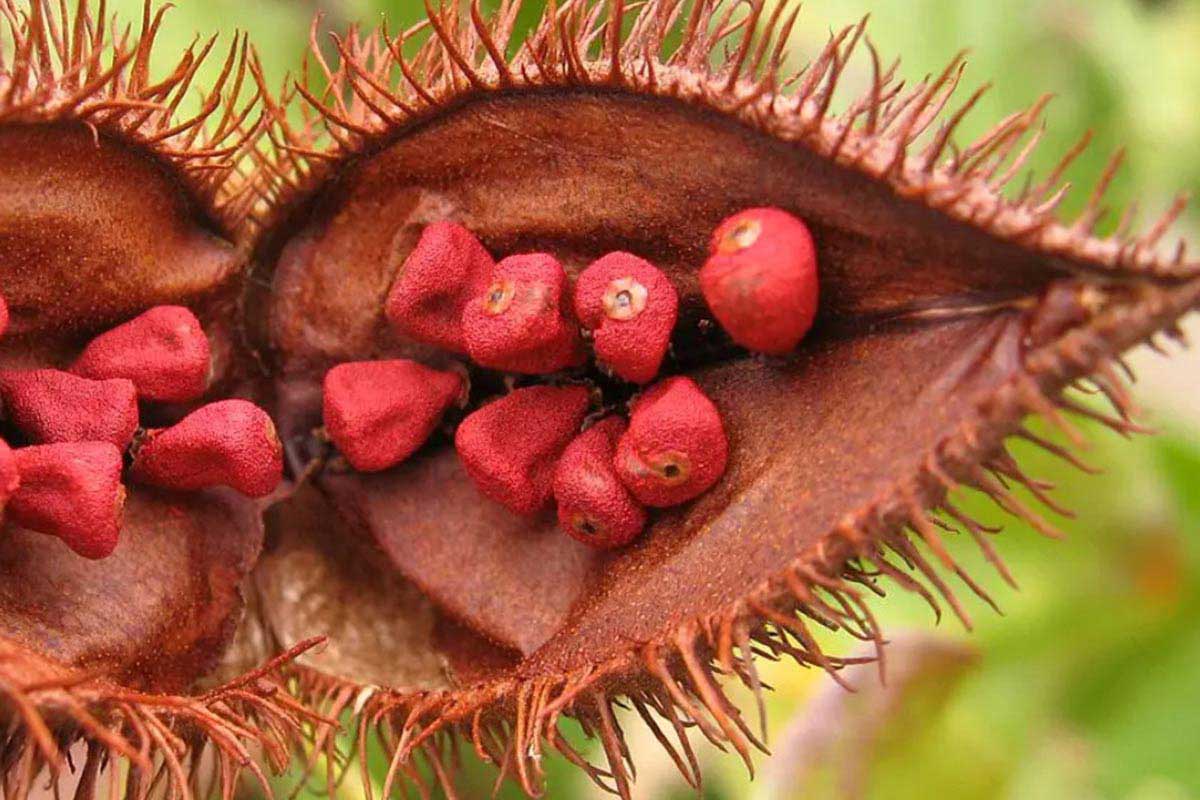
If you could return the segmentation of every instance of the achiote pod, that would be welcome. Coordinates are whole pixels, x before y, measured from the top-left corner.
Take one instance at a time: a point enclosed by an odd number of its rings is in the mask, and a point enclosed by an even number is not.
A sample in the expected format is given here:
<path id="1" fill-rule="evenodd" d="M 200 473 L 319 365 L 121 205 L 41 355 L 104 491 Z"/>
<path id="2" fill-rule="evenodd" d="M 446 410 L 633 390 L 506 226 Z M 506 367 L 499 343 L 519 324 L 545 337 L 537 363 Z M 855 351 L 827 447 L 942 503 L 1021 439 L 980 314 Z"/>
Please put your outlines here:
<path id="1" fill-rule="evenodd" d="M 112 31 L 100 5 L 69 12 L 46 0 L 0 0 L 13 45 L 0 51 L 0 287 L 11 314 L 0 370 L 54 369 L 139 382 L 115 363 L 164 367 L 166 392 L 140 387 L 140 423 L 116 550 L 94 562 L 7 519 L 0 546 L 0 604 L 0 780 L 16 799 L 71 771 L 63 752 L 82 741 L 78 796 L 89 797 L 125 764 L 130 797 L 154 789 L 189 797 L 202 785 L 232 797 L 240 775 L 284 770 L 315 735 L 333 773 L 359 761 L 333 756 L 335 722 L 351 719 L 350 740 L 389 748 L 388 797 L 398 781 L 454 783 L 451 740 L 463 740 L 531 794 L 541 791 L 541 754 L 557 748 L 599 783 L 628 798 L 633 774 L 614 705 L 641 711 L 690 783 L 700 784 L 692 742 L 698 733 L 750 759 L 760 741 L 723 686 L 736 679 L 761 692 L 755 654 L 785 655 L 836 674 L 845 661 L 822 650 L 810 631 L 816 620 L 884 645 L 865 596 L 898 585 L 960 608 L 941 573 L 965 574 L 941 545 L 941 523 L 979 532 L 947 494 L 972 487 L 1050 534 L 1054 528 L 1010 489 L 1029 480 L 1006 454 L 1005 439 L 1022 435 L 1070 459 L 1065 446 L 1026 433 L 1030 414 L 1064 425 L 1077 412 L 1132 431 L 1120 354 L 1166 331 L 1200 303 L 1200 263 L 1161 245 L 1182 203 L 1140 233 L 1094 234 L 1115 161 L 1078 219 L 1059 219 L 1064 163 L 1020 193 L 1003 193 L 1032 151 L 1044 103 L 1006 118 L 973 142 L 955 135 L 979 94 L 956 100 L 962 61 L 913 86 L 879 65 L 861 24 L 836 32 L 798 76 L 783 67 L 798 9 L 789 3 L 566 0 L 520 41 L 512 39 L 521 0 L 448 5 L 411 31 L 324 36 L 314 23 L 310 73 L 275 92 L 246 41 L 195 44 L 162 76 L 149 67 L 163 11 L 148 4 L 137 36 Z M 340 364 L 403 362 L 420 365 L 367 397 L 324 378 Z M 786 280 L 742 281 L 760 242 L 805 242 Z M 136 347 L 148 311 L 164 305 L 186 323 L 153 354 Z M 608 765 L 589 765 L 556 730 L 567 716 L 600 740 Z M 616 323 L 645 300 L 645 341 L 589 313 L 609 294 Z M 208 58 L 224 60 L 196 115 L 178 112 Z M 742 294 L 788 304 L 759 340 Z M 702 479 L 676 497 L 647 481 L 678 478 L 679 454 L 703 466 Z M 839 81 L 851 60 L 865 60 L 873 78 L 861 96 L 839 96 Z M 1112 402 L 1112 416 L 1076 404 L 1067 389 L 1089 380 Z M 581 273 L 616 252 L 622 271 L 575 295 Z M 421 375 L 462 375 L 463 411 Z M 578 441 L 557 488 L 571 538 L 550 506 L 560 455 Z M 752 210 L 766 240 L 720 225 Z M 252 464 L 237 443 L 250 430 L 267 445 Z M 619 534 L 589 546 L 589 513 Z M 22 431 L 3 429 L 3 438 L 19 452 Z M 242 425 L 225 430 L 233 401 Z"/>

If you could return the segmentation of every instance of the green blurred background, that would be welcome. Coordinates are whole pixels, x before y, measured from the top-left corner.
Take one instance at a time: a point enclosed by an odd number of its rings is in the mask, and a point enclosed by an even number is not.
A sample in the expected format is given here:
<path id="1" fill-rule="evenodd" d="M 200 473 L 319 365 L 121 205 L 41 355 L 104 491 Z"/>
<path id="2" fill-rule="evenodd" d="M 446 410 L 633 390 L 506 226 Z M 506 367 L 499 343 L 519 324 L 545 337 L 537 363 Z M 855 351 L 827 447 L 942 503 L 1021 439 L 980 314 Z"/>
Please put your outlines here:
<path id="1" fill-rule="evenodd" d="M 1088 459 L 1107 468 L 1106 474 L 1088 478 L 1036 452 L 1023 453 L 1031 472 L 1060 484 L 1057 497 L 1079 512 L 1066 541 L 1050 541 L 1009 520 L 999 546 L 1022 586 L 1019 593 L 1005 586 L 969 543 L 958 543 L 956 554 L 997 598 L 1003 618 L 965 591 L 959 593 L 977 625 L 970 635 L 951 617 L 936 625 L 922 602 L 898 593 L 875 605 L 894 644 L 892 681 L 881 690 L 870 668 L 853 677 L 862 689 L 847 695 L 820 673 L 791 665 L 766 665 L 772 758 L 759 759 L 760 775 L 752 782 L 735 758 L 704 750 L 706 798 L 942 797 L 965 798 L 1127 798 L 1131 800 L 1200 799 L 1200 359 L 1186 353 L 1169 363 L 1146 352 L 1133 359 L 1142 378 L 1139 396 L 1160 436 L 1126 443 L 1098 431 Z M 1049 109 L 1050 125 L 1037 165 L 1043 169 L 1090 127 L 1097 143 L 1068 175 L 1082 185 L 1066 208 L 1078 208 L 1112 148 L 1125 144 L 1130 157 L 1110 196 L 1117 206 L 1137 197 L 1149 217 L 1169 204 L 1171 193 L 1200 187 L 1200 2 L 1131 0 L 807 0 L 791 49 L 796 62 L 822 45 L 829 31 L 871 14 L 870 36 L 886 59 L 902 54 L 904 74 L 912 80 L 939 69 L 959 48 L 970 48 L 967 84 L 994 79 L 996 86 L 968 121 L 964 137 L 1048 91 L 1058 96 Z M 195 32 L 249 30 L 273 82 L 300 62 L 313 12 L 325 11 L 330 26 L 373 25 L 385 14 L 393 31 L 424 13 L 413 0 L 327 0 L 320 2 L 185 0 L 169 15 L 164 39 L 183 47 Z M 649 735 L 633 722 L 627 726 L 640 769 L 636 796 L 650 799 L 692 796 Z M 599 794 L 568 766 L 550 761 L 548 797 L 583 798 Z M 489 795 L 490 773 L 468 765 L 465 797 Z M 359 797 L 364 789 L 354 773 L 338 789 L 343 798 Z M 142 0 L 123 0 L 109 5 L 133 20 Z M 846 76 L 852 84 L 870 80 L 861 61 Z M 1184 230 L 1196 240 L 1197 216 L 1184 219 Z M 999 516 L 984 502 L 973 509 L 995 521 Z M 535 19 L 542 3 L 531 1 L 527 21 Z M 372 761 L 381 775 L 386 765 L 376 753 Z M 285 796 L 295 780 L 278 782 Z"/>

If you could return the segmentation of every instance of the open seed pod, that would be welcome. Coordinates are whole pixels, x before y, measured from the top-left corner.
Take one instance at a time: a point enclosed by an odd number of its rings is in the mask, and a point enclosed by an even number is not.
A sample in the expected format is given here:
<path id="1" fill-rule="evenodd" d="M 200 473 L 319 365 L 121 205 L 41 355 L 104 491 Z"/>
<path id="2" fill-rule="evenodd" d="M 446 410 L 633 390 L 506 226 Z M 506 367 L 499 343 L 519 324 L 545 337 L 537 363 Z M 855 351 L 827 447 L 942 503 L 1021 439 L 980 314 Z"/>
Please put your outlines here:
<path id="1" fill-rule="evenodd" d="M 162 13 L 148 9 L 137 38 L 113 29 L 103 10 L 67 13 L 40 1 L 22 8 L 7 0 L 0 7 L 9 36 L 0 57 L 0 281 L 12 318 L 0 350 L 0 368 L 69 368 L 91 338 L 157 305 L 187 305 L 203 324 L 211 359 L 207 391 L 189 403 L 142 407 L 142 426 L 167 425 L 210 398 L 257 394 L 258 373 L 238 339 L 239 302 L 250 252 L 242 235 L 253 196 L 236 167 L 258 117 L 244 40 L 219 53 L 212 40 L 187 50 L 167 75 L 151 76 L 149 66 Z M 93 781 L 107 755 L 135 764 L 134 784 L 152 779 L 154 764 L 172 763 L 204 735 L 241 748 L 243 711 L 225 695 L 200 696 L 196 682 L 216 669 L 242 615 L 242 583 L 259 556 L 264 536 L 260 504 L 224 489 L 177 493 L 131 484 L 115 495 L 120 542 L 111 556 L 94 562 L 76 555 L 59 539 L 19 527 L 9 514 L 0 537 L 0 762 L 6 795 L 24 796 L 43 768 L 60 778 L 66 771 L 65 752 L 81 738 L 91 743 L 82 774 Z M 193 117 L 175 113 L 203 60 L 221 57 L 222 69 Z M 251 685 L 247 707 L 273 706 L 267 690 Z M 2 436 L 15 447 L 29 444 L 8 418 Z"/>
<path id="2" fill-rule="evenodd" d="M 962 62 L 911 88 L 882 68 L 860 25 L 838 32 L 798 77 L 781 73 L 795 10 L 782 3 L 571 2 L 551 9 L 523 42 L 511 41 L 520 2 L 505 1 L 490 19 L 473 4 L 434 12 L 413 31 L 335 36 L 336 62 L 323 56 L 314 26 L 313 73 L 273 95 L 241 41 L 199 118 L 179 121 L 173 113 L 202 53 L 188 54 L 167 80 L 148 78 L 147 65 L 158 17 L 148 12 L 139 41 L 108 44 L 102 16 L 51 16 L 37 0 L 27 14 L 0 0 L 18 43 L 0 66 L 0 283 L 15 320 L 0 348 L 5 365 L 65 366 L 91 336 L 157 303 L 187 304 L 201 317 L 216 355 L 208 400 L 247 395 L 272 411 L 288 457 L 291 486 L 261 504 L 214 490 L 180 494 L 131 486 L 122 543 L 113 558 L 84 564 L 53 542 L 8 525 L 0 541 L 0 767 L 20 798 L 43 768 L 63 773 L 62 751 L 82 738 L 90 744 L 80 780 L 91 788 L 108 757 L 129 759 L 135 790 L 193 791 L 197 772 L 215 764 L 228 797 L 241 769 L 282 768 L 300 741 L 332 753 L 336 720 L 352 719 L 359 749 L 377 736 L 393 759 L 387 785 L 428 775 L 453 786 L 452 739 L 463 739 L 533 795 L 540 789 L 540 753 L 555 747 L 610 790 L 629 796 L 632 770 L 613 704 L 624 700 L 643 716 L 690 783 L 700 782 L 689 735 L 726 743 L 748 761 L 759 740 L 721 685 L 737 679 L 760 692 L 754 654 L 785 655 L 836 674 L 845 661 L 819 648 L 811 627 L 827 625 L 884 645 L 865 597 L 896 586 L 960 610 L 948 576 L 979 589 L 942 546 L 950 530 L 971 536 L 996 560 L 982 524 L 960 512 L 949 492 L 973 488 L 1050 535 L 1052 526 L 1011 489 L 1017 483 L 1041 493 L 1004 449 L 1008 437 L 1024 437 L 1070 460 L 1070 450 L 1027 431 L 1025 418 L 1040 414 L 1072 436 L 1073 413 L 1132 431 L 1119 356 L 1200 305 L 1200 264 L 1159 246 L 1182 204 L 1142 232 L 1094 236 L 1113 162 L 1078 220 L 1057 219 L 1063 166 L 1018 193 L 1004 194 L 1034 145 L 1043 103 L 1004 119 L 977 141 L 954 145 L 954 131 L 979 94 L 953 103 Z M 624 549 L 596 552 L 557 531 L 553 513 L 519 517 L 478 493 L 451 447 L 455 416 L 403 465 L 360 475 L 334 454 L 321 430 L 322 378 L 339 363 L 402 358 L 469 375 L 468 411 L 505 390 L 505 376 L 395 333 L 384 318 L 388 289 L 428 223 L 449 220 L 465 225 L 493 255 L 551 252 L 572 276 L 606 253 L 626 250 L 654 262 L 680 294 L 667 372 L 689 375 L 719 408 L 729 440 L 728 471 L 709 492 L 678 508 L 654 513 L 643 537 Z M 817 325 L 792 356 L 764 359 L 739 350 L 712 324 L 696 279 L 714 227 L 737 210 L 766 206 L 788 210 L 811 227 L 823 279 Z M 601 740 L 608 764 L 590 766 L 556 731 L 565 714 Z M 875 80 L 862 96 L 834 100 L 839 78 L 851 57 L 870 59 Z M 1111 416 L 1066 394 L 1080 380 L 1093 384 L 1114 408 Z M 571 378 L 622 398 L 592 369 Z M 258 88 L 249 106 L 235 100 L 252 75 Z"/>

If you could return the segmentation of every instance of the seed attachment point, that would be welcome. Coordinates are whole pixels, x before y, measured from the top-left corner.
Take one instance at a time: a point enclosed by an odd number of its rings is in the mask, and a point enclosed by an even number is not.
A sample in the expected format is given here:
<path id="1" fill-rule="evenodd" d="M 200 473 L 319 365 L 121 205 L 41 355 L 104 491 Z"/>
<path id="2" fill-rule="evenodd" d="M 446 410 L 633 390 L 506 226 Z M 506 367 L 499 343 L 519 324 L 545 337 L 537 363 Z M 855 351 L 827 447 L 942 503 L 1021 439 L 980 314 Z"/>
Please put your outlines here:
<path id="1" fill-rule="evenodd" d="M 625 321 L 633 319 L 640 315 L 646 308 L 648 293 L 646 287 L 630 275 L 613 281 L 609 285 L 603 297 L 603 305 L 606 316 L 610 319 L 621 321 Z"/>

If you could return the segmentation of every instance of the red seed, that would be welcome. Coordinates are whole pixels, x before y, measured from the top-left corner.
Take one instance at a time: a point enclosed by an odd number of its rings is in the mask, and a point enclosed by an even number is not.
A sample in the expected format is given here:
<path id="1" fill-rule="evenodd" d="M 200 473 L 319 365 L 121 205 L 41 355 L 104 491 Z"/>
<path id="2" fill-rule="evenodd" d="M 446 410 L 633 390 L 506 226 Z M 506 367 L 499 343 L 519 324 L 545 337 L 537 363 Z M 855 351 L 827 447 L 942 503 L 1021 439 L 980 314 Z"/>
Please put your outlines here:
<path id="1" fill-rule="evenodd" d="M 0 519 L 2 519 L 4 509 L 8 501 L 20 486 L 20 477 L 15 458 L 14 452 L 4 440 L 0 439 Z"/>
<path id="2" fill-rule="evenodd" d="M 71 372 L 90 379 L 126 378 L 134 382 L 140 399 L 164 402 L 187 402 L 197 399 L 206 391 L 210 372 L 210 354 L 209 343 L 198 320 L 188 309 L 178 306 L 157 306 L 93 339 L 71 368 Z"/>
<path id="3" fill-rule="evenodd" d="M 4 336 L 8 329 L 10 321 L 10 315 L 6 299 L 2 296 L 0 296 L 0 337 Z"/>
<path id="4" fill-rule="evenodd" d="M 121 482 L 122 454 L 114 445 L 103 442 L 72 442 L 25 447 L 14 451 L 15 462 L 21 477 L 20 486 L 10 499 L 7 512 L 11 519 L 24 528 L 57 537 L 78 554 L 91 560 L 108 557 L 118 545 L 126 491 Z"/>
<path id="5" fill-rule="evenodd" d="M 245 400 L 231 399 L 202 406 L 170 428 L 151 430 L 135 451 L 130 477 L 147 484 L 188 491 L 217 486 L 228 486 L 250 497 L 263 497 L 275 490 L 282 478 L 282 446 L 270 417 L 261 408 Z"/>
<path id="6" fill-rule="evenodd" d="M 677 292 L 666 275 L 647 261 L 628 253 L 616 252 L 602 257 L 582 272 L 575 286 L 574 301 L 575 313 L 584 326 L 594 331 L 593 340 L 596 357 L 622 379 L 636 383 L 648 383 L 656 377 L 670 343 L 670 336 L 677 320 L 678 302 Z"/>
<path id="7" fill-rule="evenodd" d="M 646 525 L 646 511 L 620 481 L 615 471 L 613 460 L 617 442 L 628 427 L 623 419 L 613 416 L 602 420 L 573 440 L 562 454 L 555 471 L 554 495 L 558 505 L 558 516 L 562 529 L 575 539 L 596 548 L 610 548 L 624 546 L 638 536 Z"/>
<path id="8" fill-rule="evenodd" d="M 486 405 L 466 417 L 457 430 L 455 446 L 468 474 L 483 494 L 518 514 L 532 514 L 545 507 L 552 495 L 555 466 L 560 455 L 579 430 L 589 406 L 589 391 L 581 386 L 558 387 L 537 386 L 520 389 Z"/>
<path id="9" fill-rule="evenodd" d="M 458 374 L 435 370 L 409 360 L 390 360 L 341 364 L 331 369 L 324 378 L 324 422 L 329 437 L 356 470 L 366 472 L 386 469 L 405 460 L 427 440 L 447 409 L 463 394 L 463 380 Z"/>
<path id="10" fill-rule="evenodd" d="M 759 208 L 745 211 L 728 218 L 715 230 L 710 247 L 710 257 L 699 273 L 702 293 L 718 321 L 735 342 L 749 349 L 769 354 L 781 355 L 790 352 L 811 328 L 818 308 L 818 274 L 815 247 L 809 230 L 801 220 L 779 209 Z"/>
<path id="11" fill-rule="evenodd" d="M 621 480 L 637 499 L 647 506 L 664 507 L 680 504 L 699 496 L 713 486 L 724 473 L 727 464 L 728 444 L 720 414 L 715 406 L 693 381 L 685 377 L 674 377 L 657 384 L 640 397 L 632 407 L 629 427 L 618 443 L 615 466 Z"/>
<path id="12" fill-rule="evenodd" d="M 111 443 L 122 451 L 128 447 L 139 424 L 136 388 L 132 382 L 122 378 L 99 381 L 91 380 L 54 369 L 0 371 L 0 395 L 3 399 L 5 416 L 23 433 L 36 443 L 82 442 L 95 441 Z"/>
<path id="13" fill-rule="evenodd" d="M 495 262 L 475 236 L 461 225 L 451 222 L 436 222 L 427 226 L 395 278 L 385 304 L 385 315 L 396 331 L 415 340 L 458 353 L 466 353 L 467 349 L 462 330 L 463 310 L 470 298 L 482 294 L 490 282 Z"/>
<path id="14" fill-rule="evenodd" d="M 543 374 L 582 364 L 586 357 L 578 328 L 564 302 L 564 294 L 569 291 L 569 281 L 561 264 L 552 256 L 545 254 L 527 254 L 506 258 L 496 266 L 491 283 L 468 303 L 463 314 L 463 327 L 469 355 L 479 365 L 495 369 L 530 374 Z"/>

